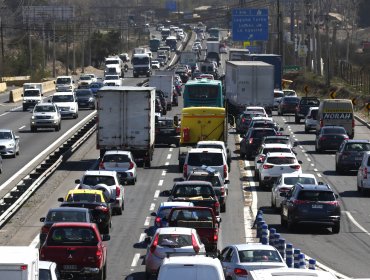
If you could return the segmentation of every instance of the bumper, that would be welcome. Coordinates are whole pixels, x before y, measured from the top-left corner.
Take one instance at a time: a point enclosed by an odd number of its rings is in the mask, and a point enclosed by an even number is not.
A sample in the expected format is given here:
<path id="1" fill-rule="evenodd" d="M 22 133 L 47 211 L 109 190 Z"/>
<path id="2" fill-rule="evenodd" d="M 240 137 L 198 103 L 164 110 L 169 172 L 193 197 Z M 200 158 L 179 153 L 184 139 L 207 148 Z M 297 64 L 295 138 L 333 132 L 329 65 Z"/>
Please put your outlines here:
<path id="1" fill-rule="evenodd" d="M 60 113 L 62 117 L 71 117 L 75 115 L 76 115 L 76 111 L 61 111 Z"/>
<path id="2" fill-rule="evenodd" d="M 331 216 L 323 218 L 310 217 L 304 216 L 297 216 L 293 217 L 293 222 L 297 224 L 310 224 L 315 225 L 326 226 L 330 227 L 334 225 L 339 222 L 340 222 L 340 216 Z"/>
<path id="3" fill-rule="evenodd" d="M 95 103 L 93 102 L 79 102 L 78 104 L 79 108 L 91 108 L 95 107 Z"/>
<path id="4" fill-rule="evenodd" d="M 344 170 L 358 170 L 359 166 L 360 167 L 362 160 L 361 158 L 361 161 L 357 161 L 354 159 L 350 160 L 352 161 L 342 161 L 338 163 L 338 167 Z"/>
<path id="5" fill-rule="evenodd" d="M 5 148 L 0 148 L 0 154 L 3 155 L 14 155 L 15 153 L 15 147 L 9 148 L 3 147 Z"/>
<path id="6" fill-rule="evenodd" d="M 44 128 L 53 128 L 55 127 L 60 123 L 56 120 L 42 120 L 44 121 L 38 120 L 32 120 L 30 124 L 31 127 Z"/>

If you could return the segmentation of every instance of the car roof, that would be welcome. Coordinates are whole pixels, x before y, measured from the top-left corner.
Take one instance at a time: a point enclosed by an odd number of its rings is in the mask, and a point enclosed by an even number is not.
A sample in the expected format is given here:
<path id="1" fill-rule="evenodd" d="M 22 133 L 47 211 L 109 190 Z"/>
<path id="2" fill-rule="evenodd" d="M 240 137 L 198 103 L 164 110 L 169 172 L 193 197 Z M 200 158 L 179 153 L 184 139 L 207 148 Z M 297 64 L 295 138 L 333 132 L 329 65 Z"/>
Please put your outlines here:
<path id="1" fill-rule="evenodd" d="M 109 150 L 105 152 L 104 157 L 105 155 L 116 154 L 123 154 L 128 155 L 132 153 L 130 151 L 114 150 Z"/>
<path id="2" fill-rule="evenodd" d="M 57 211 L 66 212 L 89 212 L 89 209 L 80 207 L 57 207 L 55 208 L 51 208 L 47 211 L 50 212 L 59 212 Z"/>
<path id="3" fill-rule="evenodd" d="M 271 152 L 273 153 L 269 153 L 268 152 L 267 157 L 292 157 L 296 158 L 296 156 L 292 153 L 285 153 L 275 152 Z"/>
<path id="4" fill-rule="evenodd" d="M 238 251 L 243 250 L 250 250 L 254 249 L 259 250 L 272 250 L 276 251 L 276 250 L 273 246 L 260 243 L 244 243 L 240 244 L 235 244 L 230 246 L 234 246 Z"/>
<path id="5" fill-rule="evenodd" d="M 193 206 L 195 205 L 191 202 L 183 202 L 178 201 L 174 202 L 162 202 L 159 207 L 159 208 L 172 207 L 184 207 Z"/>
<path id="6" fill-rule="evenodd" d="M 329 185 L 325 184 L 316 184 L 318 185 L 312 184 L 303 184 L 299 183 L 295 185 L 301 187 L 301 189 L 308 190 L 325 191 L 333 191 L 330 187 Z"/>
<path id="7" fill-rule="evenodd" d="M 157 229 L 155 234 L 176 234 L 174 233 L 181 234 L 186 234 L 190 235 L 194 229 L 193 228 L 179 227 L 162 227 Z"/>
<path id="8" fill-rule="evenodd" d="M 222 149 L 214 148 L 193 148 L 187 153 L 201 153 L 205 152 L 206 154 L 206 152 L 213 153 L 222 153 Z"/>
<path id="9" fill-rule="evenodd" d="M 54 108 L 55 104 L 52 102 L 41 102 L 39 103 L 38 103 L 34 106 L 53 106 Z"/>
<path id="10" fill-rule="evenodd" d="M 0 129 L 0 132 L 12 132 L 12 130 L 10 129 Z"/>
<path id="11" fill-rule="evenodd" d="M 219 259 L 215 258 L 208 257 L 201 255 L 196 255 L 192 256 L 172 256 L 168 258 L 165 258 L 163 263 L 162 266 L 165 265 L 172 265 L 170 264 L 177 265 L 194 265 L 198 266 L 205 265 L 209 266 L 210 265 L 216 265 L 220 267 L 221 265 Z"/>
<path id="12" fill-rule="evenodd" d="M 280 148 L 291 148 L 291 145 L 289 144 L 273 143 L 264 143 L 263 146 L 263 148 L 275 148 L 273 147 Z"/>
<path id="13" fill-rule="evenodd" d="M 84 193 L 88 194 L 92 194 L 103 195 L 103 191 L 101 190 L 85 189 L 71 189 L 73 190 L 69 190 L 67 196 L 73 194 L 84 194 Z"/>
<path id="14" fill-rule="evenodd" d="M 116 176 L 117 172 L 115 171 L 99 170 L 87 170 L 83 175 L 83 176 L 90 175 L 88 176 L 94 175 L 111 176 Z"/>
<path id="15" fill-rule="evenodd" d="M 210 182 L 198 180 L 193 180 L 195 181 L 187 181 L 177 182 L 176 181 L 175 186 L 183 186 L 196 185 L 200 185 L 211 186 L 212 188 L 212 184 Z"/>
<path id="16" fill-rule="evenodd" d="M 225 146 L 225 143 L 222 141 L 208 140 L 204 140 L 202 141 L 198 141 L 197 144 L 203 144 L 201 145 L 208 144 L 213 145 L 218 144 L 224 146 Z"/>
<path id="17" fill-rule="evenodd" d="M 59 223 L 54 223 L 51 228 L 75 227 L 79 227 L 92 228 L 96 227 L 96 225 L 95 223 L 79 222 L 57 222 Z"/>

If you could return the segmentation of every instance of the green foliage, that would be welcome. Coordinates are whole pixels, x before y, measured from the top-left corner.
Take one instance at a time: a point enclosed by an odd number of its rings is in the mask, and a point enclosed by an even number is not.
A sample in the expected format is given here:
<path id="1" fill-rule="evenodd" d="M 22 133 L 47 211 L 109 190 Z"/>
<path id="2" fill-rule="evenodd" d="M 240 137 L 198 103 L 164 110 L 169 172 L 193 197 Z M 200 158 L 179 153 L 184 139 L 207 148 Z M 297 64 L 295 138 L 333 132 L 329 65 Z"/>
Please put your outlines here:
<path id="1" fill-rule="evenodd" d="M 110 31 L 105 33 L 98 31 L 92 34 L 91 39 L 92 58 L 92 62 L 95 67 L 99 67 L 104 61 L 105 57 L 114 54 L 118 54 L 120 50 L 120 33 L 117 31 Z"/>

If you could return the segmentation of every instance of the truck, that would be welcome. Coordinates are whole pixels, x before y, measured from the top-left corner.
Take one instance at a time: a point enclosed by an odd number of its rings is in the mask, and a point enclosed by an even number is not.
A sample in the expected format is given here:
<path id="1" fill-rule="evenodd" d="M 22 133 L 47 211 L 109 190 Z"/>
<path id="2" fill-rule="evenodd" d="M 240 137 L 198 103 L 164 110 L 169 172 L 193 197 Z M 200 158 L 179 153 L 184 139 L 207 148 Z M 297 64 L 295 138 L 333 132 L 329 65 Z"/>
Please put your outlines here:
<path id="1" fill-rule="evenodd" d="M 150 77 L 149 82 L 149 86 L 151 87 L 155 87 L 157 91 L 158 90 L 162 91 L 163 92 L 167 102 L 167 111 L 171 111 L 172 109 L 173 95 L 173 72 L 171 71 L 156 71 L 156 74 Z"/>
<path id="2" fill-rule="evenodd" d="M 218 41 L 207 41 L 207 49 L 206 60 L 211 61 L 216 61 L 219 66 L 220 64 L 220 54 L 219 50 L 220 44 Z"/>
<path id="3" fill-rule="evenodd" d="M 236 117 L 245 110 L 246 106 L 260 106 L 264 107 L 267 113 L 271 116 L 274 102 L 274 66 L 260 61 L 226 61 L 225 82 L 225 94 L 227 102 L 228 113 Z"/>
<path id="4" fill-rule="evenodd" d="M 39 280 L 39 252 L 37 248 L 33 248 L 28 246 L 0 246 L 0 280 Z"/>
<path id="5" fill-rule="evenodd" d="M 157 51 L 160 46 L 161 42 L 161 40 L 157 38 L 153 38 L 149 40 L 149 45 L 150 51 L 155 52 Z"/>
<path id="6" fill-rule="evenodd" d="M 98 91 L 97 98 L 97 138 L 96 142 L 97 148 L 100 152 L 100 158 L 104 155 L 105 151 L 113 149 L 131 151 L 138 165 L 150 166 L 154 151 L 155 131 L 155 88 L 151 87 L 120 86 L 118 87 L 104 87 Z"/>
<path id="7" fill-rule="evenodd" d="M 133 71 L 133 76 L 136 78 L 142 75 L 149 77 L 152 75 L 151 60 L 151 56 L 147 53 L 144 53 L 140 54 L 134 54 L 132 59 Z"/>
<path id="8" fill-rule="evenodd" d="M 198 59 L 198 55 L 196 52 L 190 51 L 182 51 L 180 57 L 180 64 L 185 65 L 189 65 L 193 71 L 196 68 Z"/>
<path id="9" fill-rule="evenodd" d="M 109 57 L 105 58 L 105 67 L 108 68 L 115 68 L 115 70 L 116 74 L 123 78 L 124 76 L 124 65 L 123 61 L 118 57 L 120 56 L 112 56 L 114 57 Z"/>
<path id="10" fill-rule="evenodd" d="M 28 108 L 33 107 L 38 103 L 42 101 L 43 93 L 43 84 L 41 83 L 24 83 L 23 86 L 23 92 L 22 96 L 23 98 L 22 103 L 23 111 L 26 111 Z"/>

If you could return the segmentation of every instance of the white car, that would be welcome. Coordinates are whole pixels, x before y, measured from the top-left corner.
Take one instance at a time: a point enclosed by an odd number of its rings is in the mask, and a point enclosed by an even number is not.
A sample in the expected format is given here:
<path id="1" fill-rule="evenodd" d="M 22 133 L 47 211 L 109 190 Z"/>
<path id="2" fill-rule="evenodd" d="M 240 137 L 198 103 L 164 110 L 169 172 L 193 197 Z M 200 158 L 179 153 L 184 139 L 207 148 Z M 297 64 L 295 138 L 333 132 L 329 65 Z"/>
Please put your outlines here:
<path id="1" fill-rule="evenodd" d="M 224 141 L 208 140 L 204 141 L 198 141 L 196 148 L 215 148 L 220 149 L 223 151 L 225 158 L 227 158 L 228 165 L 229 169 L 228 171 L 230 172 L 231 159 L 231 155 L 230 151 L 226 146 Z"/>
<path id="2" fill-rule="evenodd" d="M 366 151 L 363 155 L 362 161 L 357 173 L 357 191 L 361 192 L 362 194 L 369 193 L 370 191 L 370 151 Z"/>
<path id="3" fill-rule="evenodd" d="M 67 117 L 69 116 L 74 118 L 75 120 L 78 116 L 78 104 L 77 99 L 74 92 L 57 92 L 53 94 L 51 101 L 52 103 L 56 104 L 60 111 L 61 116 L 63 117 Z"/>
<path id="4" fill-rule="evenodd" d="M 98 79 L 95 74 L 89 73 L 88 74 L 84 74 L 90 76 L 92 80 L 92 82 L 97 82 L 98 80 Z"/>
<path id="5" fill-rule="evenodd" d="M 302 172 L 301 163 L 303 162 L 297 160 L 295 154 L 291 153 L 268 153 L 265 158 L 259 169 L 259 187 L 263 187 L 267 186 L 272 187 L 273 182 L 280 176 L 284 173 L 294 173 L 301 174 Z"/>
<path id="6" fill-rule="evenodd" d="M 104 86 L 122 86 L 122 80 L 119 75 L 105 75 L 104 80 L 103 82 Z"/>
<path id="7" fill-rule="evenodd" d="M 274 184 L 271 193 L 271 206 L 272 208 L 279 209 L 282 201 L 283 201 L 284 197 L 281 196 L 281 193 L 286 193 L 297 183 L 316 185 L 318 185 L 319 184 L 315 176 L 316 175 L 305 173 L 298 174 L 294 173 L 283 173 L 277 180 Z"/>
<path id="8" fill-rule="evenodd" d="M 86 170 L 81 180 L 79 179 L 75 180 L 75 184 L 79 184 L 78 189 L 90 189 L 101 190 L 106 193 L 109 198 L 114 200 L 113 205 L 113 211 L 119 215 L 121 215 L 124 209 L 124 205 L 125 191 L 123 185 L 120 183 L 117 172 L 113 171 L 91 170 Z"/>
<path id="9" fill-rule="evenodd" d="M 310 107 L 308 112 L 305 118 L 305 133 L 307 133 L 311 130 L 316 130 L 317 125 L 318 123 L 318 119 L 317 119 L 319 107 Z"/>
<path id="10" fill-rule="evenodd" d="M 152 69 L 160 69 L 160 62 L 157 60 L 152 60 L 151 65 Z"/>
<path id="11" fill-rule="evenodd" d="M 260 106 L 247 106 L 244 111 L 246 112 L 251 111 L 256 112 L 260 112 L 264 114 L 265 114 L 266 117 L 268 117 L 268 114 L 266 112 L 264 107 Z"/>
<path id="12" fill-rule="evenodd" d="M 130 184 L 135 185 L 137 178 L 137 166 L 130 151 L 113 150 L 109 151 L 106 151 L 99 164 L 99 170 L 105 170 L 116 171 L 120 178 L 121 182 L 127 182 Z"/>
<path id="13" fill-rule="evenodd" d="M 0 129 L 0 152 L 1 156 L 10 156 L 14 158 L 18 155 L 19 155 L 19 136 L 15 135 L 13 131 L 10 129 Z"/>
<path id="14" fill-rule="evenodd" d="M 297 94 L 295 90 L 289 89 L 283 89 L 284 96 L 288 96 L 297 97 Z"/>
<path id="15" fill-rule="evenodd" d="M 59 278 L 59 273 L 57 269 L 57 266 L 55 262 L 43 261 L 39 261 L 39 278 L 37 279 L 44 280 L 58 280 Z"/>
<path id="16" fill-rule="evenodd" d="M 292 147 L 288 144 L 278 144 L 274 143 L 272 144 L 265 144 L 261 145 L 261 146 L 254 161 L 255 167 L 255 176 L 254 174 L 255 179 L 259 179 L 259 171 L 260 165 L 264 162 L 265 158 L 268 153 L 276 152 L 283 153 L 293 153 Z"/>
<path id="17" fill-rule="evenodd" d="M 54 131 L 59 131 L 61 128 L 61 117 L 60 110 L 55 104 L 51 103 L 39 103 L 37 104 L 36 104 L 33 110 L 30 122 L 30 126 L 31 132 L 36 132 L 38 128 L 52 128 L 56 130 Z"/>
<path id="18" fill-rule="evenodd" d="M 276 90 L 275 88 L 274 92 L 274 96 L 273 107 L 275 109 L 277 109 L 281 101 L 282 97 L 284 97 L 284 92 L 280 90 Z"/>
<path id="19" fill-rule="evenodd" d="M 84 86 L 89 86 L 93 81 L 92 77 L 90 75 L 84 74 L 85 75 L 81 75 L 78 81 L 78 85 L 79 87 Z"/>

